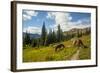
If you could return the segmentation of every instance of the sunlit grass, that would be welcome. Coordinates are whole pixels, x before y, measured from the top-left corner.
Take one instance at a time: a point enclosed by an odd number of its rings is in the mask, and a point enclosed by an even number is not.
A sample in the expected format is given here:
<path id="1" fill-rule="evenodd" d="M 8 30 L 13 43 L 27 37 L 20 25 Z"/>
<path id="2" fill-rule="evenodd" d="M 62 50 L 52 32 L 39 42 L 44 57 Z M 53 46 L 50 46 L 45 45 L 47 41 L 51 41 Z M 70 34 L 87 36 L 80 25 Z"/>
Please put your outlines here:
<path id="1" fill-rule="evenodd" d="M 37 49 L 32 48 L 26 49 L 24 49 L 23 52 L 23 62 L 35 62 L 48 61 L 55 61 L 66 60 L 70 59 L 70 55 L 71 57 L 73 53 L 74 54 L 77 50 L 77 48 L 64 48 L 64 50 L 61 50 L 57 52 L 54 51 L 54 48 L 50 47 L 43 47 L 45 48 Z"/>
<path id="2" fill-rule="evenodd" d="M 41 47 L 38 48 L 26 47 L 26 49 L 23 49 L 23 62 L 36 62 L 51 61 L 59 61 L 66 60 L 70 60 L 71 57 L 73 57 L 71 56 L 75 54 L 78 49 L 79 48 L 73 47 L 72 42 L 71 40 L 62 42 L 65 46 L 65 48 L 64 49 L 57 52 L 55 52 L 55 48 L 53 46 Z M 90 59 L 91 58 L 90 54 L 91 56 L 91 49 L 89 48 L 81 48 L 79 55 L 79 59 L 81 60 L 86 59 Z M 90 36 L 88 35 L 86 36 L 84 36 L 80 38 L 83 42 L 84 44 L 85 45 L 89 47 L 90 47 L 90 41 L 91 43 L 90 38 Z M 68 47 L 69 46 L 71 47 Z"/>
<path id="3" fill-rule="evenodd" d="M 84 43 L 85 46 L 86 44 L 87 48 L 82 48 L 80 51 L 79 57 L 81 60 L 86 59 L 91 59 L 91 47 L 90 49 L 91 45 L 90 42 L 91 44 L 91 40 L 89 39 L 91 39 L 90 35 L 88 36 L 83 36 L 82 39 Z"/>

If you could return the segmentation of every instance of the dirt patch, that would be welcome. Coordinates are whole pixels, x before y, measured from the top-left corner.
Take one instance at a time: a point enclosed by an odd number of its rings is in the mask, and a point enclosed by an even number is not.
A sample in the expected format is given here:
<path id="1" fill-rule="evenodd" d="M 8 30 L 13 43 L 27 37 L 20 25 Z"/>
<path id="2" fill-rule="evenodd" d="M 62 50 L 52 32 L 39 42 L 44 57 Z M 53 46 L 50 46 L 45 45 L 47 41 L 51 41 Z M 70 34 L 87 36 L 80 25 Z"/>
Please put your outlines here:
<path id="1" fill-rule="evenodd" d="M 73 54 L 70 60 L 78 60 L 79 58 L 79 54 L 80 50 L 81 49 L 77 50 L 75 54 Z"/>

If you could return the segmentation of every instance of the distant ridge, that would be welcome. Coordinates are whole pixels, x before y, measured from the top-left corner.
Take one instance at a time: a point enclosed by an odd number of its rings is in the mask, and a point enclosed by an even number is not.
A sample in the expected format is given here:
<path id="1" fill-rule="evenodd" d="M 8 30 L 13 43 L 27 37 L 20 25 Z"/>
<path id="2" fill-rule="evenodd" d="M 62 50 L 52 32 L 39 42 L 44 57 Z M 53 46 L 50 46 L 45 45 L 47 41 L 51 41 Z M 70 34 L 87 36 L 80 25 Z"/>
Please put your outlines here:
<path id="1" fill-rule="evenodd" d="M 31 39 L 36 38 L 40 38 L 40 36 L 41 35 L 37 34 L 27 33 L 28 34 L 29 34 L 30 38 Z M 26 33 L 25 32 L 23 32 L 23 37 L 25 37 Z"/>

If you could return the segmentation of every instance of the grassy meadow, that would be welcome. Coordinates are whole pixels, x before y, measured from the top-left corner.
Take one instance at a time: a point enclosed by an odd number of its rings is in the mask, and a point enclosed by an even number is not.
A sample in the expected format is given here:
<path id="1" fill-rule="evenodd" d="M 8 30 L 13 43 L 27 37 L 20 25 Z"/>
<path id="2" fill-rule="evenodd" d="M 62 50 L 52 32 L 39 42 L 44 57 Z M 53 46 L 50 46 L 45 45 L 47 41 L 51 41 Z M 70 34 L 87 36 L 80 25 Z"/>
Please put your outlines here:
<path id="1" fill-rule="evenodd" d="M 91 13 L 82 12 L 58 11 L 54 11 L 50 10 L 46 11 L 44 10 L 35 10 L 23 9 L 22 12 L 22 32 L 22 46 L 23 44 L 22 53 L 22 58 L 23 62 L 40 62 L 53 61 L 57 61 L 74 60 L 84 60 L 91 59 L 91 24 Z"/>
<path id="2" fill-rule="evenodd" d="M 83 41 L 84 45 L 89 46 L 86 48 L 80 48 L 82 49 L 75 47 L 74 48 L 71 40 L 66 41 L 66 40 L 62 42 L 61 43 L 65 45 L 65 48 L 59 51 L 55 52 L 55 48 L 53 44 L 48 46 L 40 46 L 39 48 L 35 47 L 27 46 L 26 49 L 23 49 L 23 62 L 36 62 L 51 61 L 59 61 L 66 60 L 70 60 L 73 55 L 78 51 L 76 50 L 80 50 L 79 55 L 79 60 L 90 59 L 91 58 L 91 54 L 90 43 L 91 42 L 90 39 L 91 39 L 90 35 L 85 35 L 79 38 Z"/>

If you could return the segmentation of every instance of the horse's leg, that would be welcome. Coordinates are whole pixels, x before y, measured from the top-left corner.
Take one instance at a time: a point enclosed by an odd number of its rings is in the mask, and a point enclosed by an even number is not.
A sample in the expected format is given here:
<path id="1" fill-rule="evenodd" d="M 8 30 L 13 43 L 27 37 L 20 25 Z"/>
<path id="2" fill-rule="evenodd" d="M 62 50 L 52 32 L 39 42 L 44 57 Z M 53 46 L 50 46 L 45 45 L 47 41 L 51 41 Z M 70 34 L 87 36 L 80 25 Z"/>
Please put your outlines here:
<path id="1" fill-rule="evenodd" d="M 59 51 L 59 47 L 56 47 L 55 50 L 55 52 Z"/>

